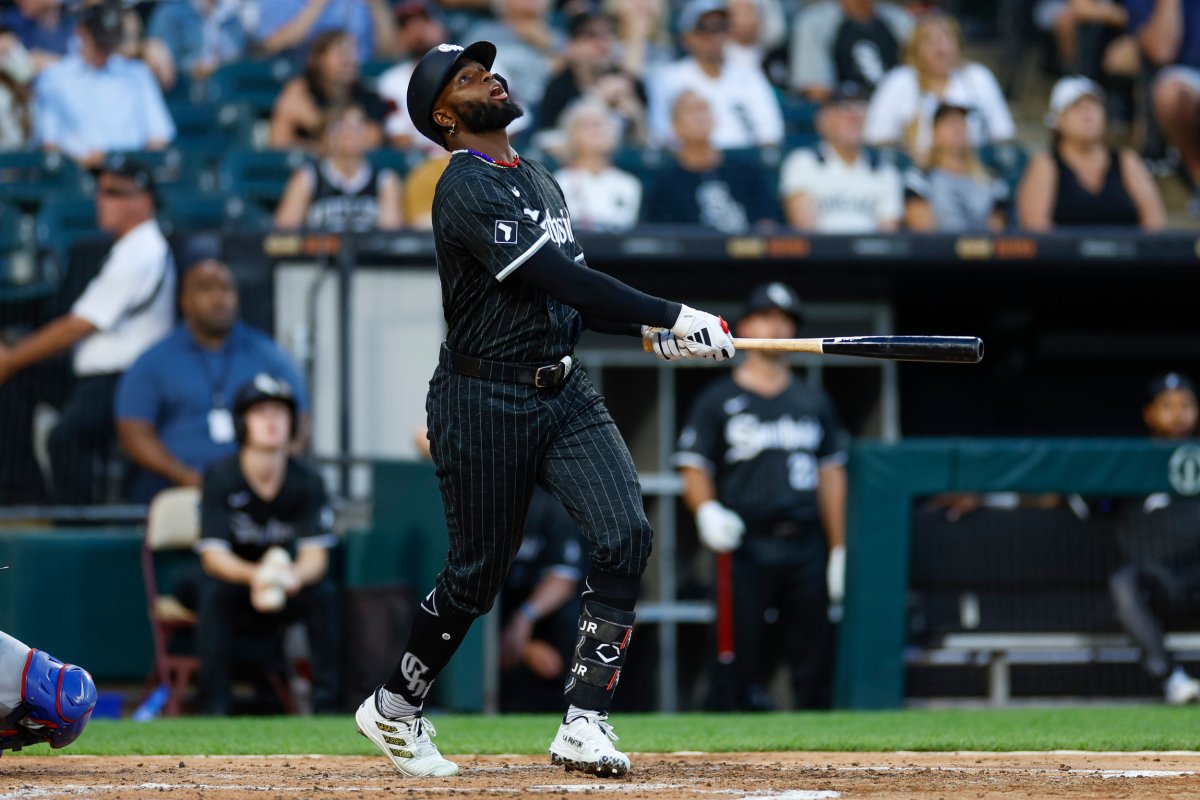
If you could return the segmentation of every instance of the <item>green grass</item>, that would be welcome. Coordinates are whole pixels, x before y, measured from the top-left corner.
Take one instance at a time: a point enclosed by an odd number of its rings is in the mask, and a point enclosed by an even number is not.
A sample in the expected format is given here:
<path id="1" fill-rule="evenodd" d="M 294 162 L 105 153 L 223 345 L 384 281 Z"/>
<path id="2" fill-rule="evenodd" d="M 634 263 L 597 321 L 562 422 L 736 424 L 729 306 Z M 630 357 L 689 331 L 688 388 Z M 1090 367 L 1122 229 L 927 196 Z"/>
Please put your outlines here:
<path id="1" fill-rule="evenodd" d="M 1147 706 L 1139 707 L 990 710 L 934 710 L 736 715 L 687 714 L 675 715 L 620 714 L 613 717 L 624 749 L 637 752 L 790 750 L 797 751 L 996 750 L 1200 750 L 1200 709 Z M 350 717 L 295 718 L 275 717 L 265 718 L 242 717 L 227 719 L 182 719 L 148 722 L 95 720 L 80 739 L 61 753 L 83 755 L 303 754 L 364 755 L 375 753 L 369 742 L 356 734 Z M 468 715 L 435 715 L 440 734 L 436 741 L 446 754 L 543 754 L 558 723 L 554 716 L 522 715 L 487 717 Z M 37 746 L 21 752 L 26 755 L 49 755 L 47 747 Z"/>

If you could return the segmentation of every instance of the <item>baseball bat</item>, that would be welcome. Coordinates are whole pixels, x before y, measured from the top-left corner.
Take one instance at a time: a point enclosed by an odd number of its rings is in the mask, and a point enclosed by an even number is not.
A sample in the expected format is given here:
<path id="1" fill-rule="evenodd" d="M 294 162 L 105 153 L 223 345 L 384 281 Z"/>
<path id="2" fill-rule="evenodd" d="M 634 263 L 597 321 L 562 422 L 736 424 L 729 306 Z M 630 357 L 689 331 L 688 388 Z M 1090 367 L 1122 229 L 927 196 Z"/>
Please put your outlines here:
<path id="1" fill-rule="evenodd" d="M 977 337 L 961 336 L 894 335 L 890 336 L 863 336 L 787 339 L 733 338 L 734 346 L 740 350 L 798 352 L 831 355 L 841 355 L 890 360 L 947 363 L 979 363 L 983 357 L 983 341 Z M 651 341 L 643 339 L 643 347 L 648 353 L 651 349 Z"/>

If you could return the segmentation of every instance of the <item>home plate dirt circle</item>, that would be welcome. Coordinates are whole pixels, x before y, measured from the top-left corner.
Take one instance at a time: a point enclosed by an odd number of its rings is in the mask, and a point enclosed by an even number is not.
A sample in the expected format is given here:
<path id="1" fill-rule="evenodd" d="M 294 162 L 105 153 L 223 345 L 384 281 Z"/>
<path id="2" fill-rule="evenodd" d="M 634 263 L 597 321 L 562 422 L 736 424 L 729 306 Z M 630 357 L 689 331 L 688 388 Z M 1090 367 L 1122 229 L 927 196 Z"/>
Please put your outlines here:
<path id="1" fill-rule="evenodd" d="M 1055 798 L 1132 798 L 1196 797 L 1200 792 L 1200 752 L 1093 753 L 1084 752 L 1009 753 L 791 753 L 635 754 L 633 771 L 621 780 L 598 780 L 550 766 L 547 758 L 524 756 L 458 756 L 463 773 L 455 778 L 405 780 L 378 757 L 272 756 L 236 757 L 183 756 L 165 757 L 20 756 L 0 759 L 0 800 L 71 798 L 128 799 L 154 797 L 202 797 L 208 800 L 240 798 L 530 797 L 534 798 L 619 797 L 623 800 L 724 800 L 728 798 L 803 800 L 906 797 L 922 799 Z"/>

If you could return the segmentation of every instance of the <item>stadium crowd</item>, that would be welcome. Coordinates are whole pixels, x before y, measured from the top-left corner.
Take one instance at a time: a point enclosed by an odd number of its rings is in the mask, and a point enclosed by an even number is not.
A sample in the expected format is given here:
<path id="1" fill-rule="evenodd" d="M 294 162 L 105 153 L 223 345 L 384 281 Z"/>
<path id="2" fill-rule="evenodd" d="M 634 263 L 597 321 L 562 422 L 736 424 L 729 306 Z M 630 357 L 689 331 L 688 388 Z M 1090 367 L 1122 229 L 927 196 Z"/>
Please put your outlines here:
<path id="1" fill-rule="evenodd" d="M 1162 176 L 1169 170 L 1192 192 L 1200 171 L 1200 5 L 1192 0 L 1041 0 L 1031 21 L 1046 30 L 1048 77 L 1069 76 L 1051 92 L 1042 135 L 1032 112 L 1015 116 L 994 72 L 974 58 L 955 4 L 877 2 L 873 0 L 563 0 L 444 1 L 424 0 L 157 0 L 8 0 L 0 9 L 0 170 L 23 164 L 15 153 L 62 154 L 89 171 L 114 152 L 178 151 L 162 213 L 188 228 L 191 204 L 169 200 L 198 194 L 236 197 L 249 169 L 295 171 L 232 224 L 363 229 L 427 226 L 433 186 L 447 159 L 414 133 L 405 109 L 405 91 L 415 58 L 442 41 L 492 40 L 500 49 L 496 70 L 513 78 L 514 96 L 527 110 L 515 139 L 521 153 L 550 163 L 568 189 L 575 226 L 582 229 L 623 230 L 639 223 L 693 223 L 729 233 L 780 225 L 820 233 L 1028 229 L 1099 224 L 1163 228 L 1168 215 L 1147 162 Z M 32 213 L 62 197 L 4 197 L 4 214 Z M 281 156 L 284 150 L 303 153 L 306 164 Z M 1113 147 L 1109 127 L 1129 148 Z"/>

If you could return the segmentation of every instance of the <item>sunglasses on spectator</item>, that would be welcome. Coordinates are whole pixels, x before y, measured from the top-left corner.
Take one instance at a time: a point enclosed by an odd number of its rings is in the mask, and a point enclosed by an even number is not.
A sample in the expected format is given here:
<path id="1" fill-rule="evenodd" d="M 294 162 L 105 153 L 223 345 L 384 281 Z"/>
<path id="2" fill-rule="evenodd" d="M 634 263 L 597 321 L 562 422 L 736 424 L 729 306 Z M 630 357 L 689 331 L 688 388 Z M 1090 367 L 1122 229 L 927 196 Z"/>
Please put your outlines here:
<path id="1" fill-rule="evenodd" d="M 729 25 L 727 20 L 722 18 L 716 18 L 708 20 L 703 20 L 697 23 L 694 29 L 696 33 L 711 34 L 716 34 L 727 33 L 729 29 Z"/>
<path id="2" fill-rule="evenodd" d="M 143 190 L 134 187 L 120 188 L 122 187 L 108 186 L 102 186 L 97 189 L 99 196 L 123 199 L 133 197 L 141 194 Z"/>

